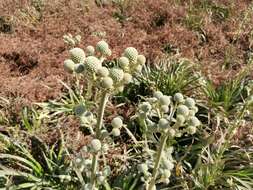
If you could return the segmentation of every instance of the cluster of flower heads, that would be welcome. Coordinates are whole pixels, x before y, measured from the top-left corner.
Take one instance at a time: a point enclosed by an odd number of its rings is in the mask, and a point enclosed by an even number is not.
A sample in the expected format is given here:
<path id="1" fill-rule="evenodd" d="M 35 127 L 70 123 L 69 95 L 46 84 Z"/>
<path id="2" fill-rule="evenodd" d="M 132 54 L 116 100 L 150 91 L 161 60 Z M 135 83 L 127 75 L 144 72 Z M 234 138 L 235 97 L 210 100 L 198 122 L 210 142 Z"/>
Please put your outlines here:
<path id="1" fill-rule="evenodd" d="M 73 36 L 70 34 L 66 34 L 68 35 L 64 35 L 63 38 L 64 41 L 68 46 L 73 47 L 77 46 L 81 41 L 81 36 L 79 35 Z"/>
<path id="2" fill-rule="evenodd" d="M 120 130 L 123 126 L 124 125 L 122 119 L 118 116 L 111 121 L 112 130 L 109 133 L 106 129 L 102 129 L 101 132 L 99 139 L 95 138 L 91 140 L 91 141 L 88 145 L 83 147 L 81 153 L 85 155 L 85 156 L 81 155 L 75 159 L 74 163 L 76 168 L 88 178 L 88 179 L 91 178 L 91 170 L 92 160 L 91 156 L 94 154 L 104 155 L 108 154 L 109 147 L 109 143 L 113 141 L 112 140 L 111 136 L 116 137 L 120 136 Z M 82 105 L 78 105 L 74 110 L 75 114 L 79 116 L 83 122 L 84 125 L 94 125 L 96 124 L 96 120 L 91 112 L 85 110 L 83 106 Z M 100 170 L 96 171 L 96 178 L 97 184 L 103 184 L 108 176 L 110 175 L 110 167 L 108 166 L 103 167 L 105 168 L 100 168 Z M 87 190 L 92 186 L 89 183 L 85 185 L 87 186 Z"/>
<path id="3" fill-rule="evenodd" d="M 171 171 L 174 167 L 174 162 L 175 162 L 172 156 L 173 151 L 173 147 L 168 147 L 162 151 L 160 167 L 159 168 L 157 178 L 158 183 L 163 183 L 167 184 L 170 182 L 169 179 L 171 175 Z M 155 159 L 157 155 L 155 151 L 149 150 L 145 153 L 150 157 L 145 162 L 140 164 L 137 167 L 139 173 L 143 174 L 142 182 L 148 182 L 152 174 L 151 172 L 154 167 Z"/>
<path id="4" fill-rule="evenodd" d="M 138 109 L 138 113 L 137 115 L 141 122 L 141 123 L 145 123 L 145 132 L 151 136 L 150 140 L 154 139 L 154 143 L 159 143 L 154 138 L 153 133 L 161 133 L 161 138 L 165 136 L 168 141 L 172 140 L 176 137 L 180 137 L 184 134 L 192 134 L 196 133 L 197 128 L 201 123 L 195 115 L 198 111 L 196 104 L 194 99 L 188 97 L 184 97 L 181 93 L 176 93 L 173 97 L 165 95 L 161 91 L 156 91 L 151 98 L 146 99 L 146 101 L 139 104 Z M 169 146 L 161 151 L 161 155 L 156 151 L 150 150 L 148 147 L 144 149 L 144 153 L 147 155 L 148 159 L 143 163 L 139 164 L 138 168 L 139 172 L 143 173 L 144 181 L 148 181 L 151 176 L 150 172 L 154 167 L 155 160 L 160 156 L 161 160 L 156 180 L 163 183 L 169 183 L 169 178 L 171 174 L 171 171 L 174 167 L 174 161 L 172 157 L 173 147 Z"/>
<path id="5" fill-rule="evenodd" d="M 193 134 L 196 133 L 196 127 L 200 125 L 200 121 L 198 119 L 195 115 L 198 111 L 198 109 L 193 98 L 188 98 L 190 97 L 185 98 L 181 93 L 176 93 L 173 97 L 164 95 L 160 91 L 156 91 L 152 98 L 148 98 L 146 102 L 142 102 L 139 106 L 139 117 L 145 119 L 148 129 L 152 132 L 166 132 L 172 137 L 181 137 L 183 133 Z M 156 123 L 154 118 L 160 118 Z"/>
<path id="6" fill-rule="evenodd" d="M 143 55 L 139 55 L 137 50 L 133 47 L 129 47 L 124 50 L 123 56 L 118 59 L 118 65 L 112 68 L 108 68 L 105 66 L 103 66 L 103 62 L 106 58 L 111 56 L 112 53 L 108 44 L 104 40 L 97 42 L 96 47 L 91 46 L 87 46 L 85 50 L 78 48 L 74 48 L 69 51 L 70 58 L 64 61 L 64 65 L 65 69 L 69 72 L 74 72 L 78 74 L 83 74 L 91 81 L 99 84 L 97 85 L 107 90 L 114 90 L 118 92 L 123 91 L 124 85 L 129 83 L 132 81 L 132 77 L 136 72 L 140 72 L 142 68 L 146 61 L 146 59 Z"/>

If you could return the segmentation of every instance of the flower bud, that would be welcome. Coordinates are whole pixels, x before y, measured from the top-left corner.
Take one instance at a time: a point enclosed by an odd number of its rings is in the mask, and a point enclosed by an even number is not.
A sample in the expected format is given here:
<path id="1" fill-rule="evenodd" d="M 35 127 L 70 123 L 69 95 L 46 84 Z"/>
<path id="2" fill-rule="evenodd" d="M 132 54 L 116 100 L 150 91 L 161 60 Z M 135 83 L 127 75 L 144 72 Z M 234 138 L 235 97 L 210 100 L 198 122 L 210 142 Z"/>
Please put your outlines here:
<path id="1" fill-rule="evenodd" d="M 126 57 L 120 57 L 118 61 L 119 62 L 119 66 L 123 69 L 126 69 L 124 68 L 128 67 L 129 63 L 129 59 Z"/>
<path id="2" fill-rule="evenodd" d="M 167 129 L 169 126 L 169 121 L 167 119 L 161 118 L 158 123 L 158 127 L 162 129 Z"/>
<path id="3" fill-rule="evenodd" d="M 96 139 L 93 139 L 90 144 L 91 150 L 94 152 L 98 152 L 101 148 L 101 144 L 100 140 Z"/>
<path id="4" fill-rule="evenodd" d="M 96 46 L 96 51 L 100 52 L 102 55 L 105 55 L 109 48 L 108 44 L 103 40 L 102 40 L 98 42 Z"/>
<path id="5" fill-rule="evenodd" d="M 123 122 L 121 118 L 119 117 L 115 117 L 111 122 L 112 127 L 115 128 L 121 128 L 123 126 Z"/>
<path id="6" fill-rule="evenodd" d="M 187 132 L 192 135 L 196 133 L 197 128 L 194 126 L 190 126 L 188 127 L 187 128 Z"/>
<path id="7" fill-rule="evenodd" d="M 132 82 L 132 75 L 128 73 L 124 73 L 123 82 L 126 84 L 130 84 L 128 83 Z"/>
<path id="8" fill-rule="evenodd" d="M 163 105 L 167 105 L 167 107 L 170 103 L 170 97 L 165 95 L 164 95 L 160 97 L 159 100 L 160 104 Z"/>
<path id="9" fill-rule="evenodd" d="M 101 82 L 101 86 L 104 88 L 109 89 L 113 87 L 113 82 L 112 78 L 108 77 L 104 77 L 106 78 L 103 78 Z"/>
<path id="10" fill-rule="evenodd" d="M 95 52 L 95 48 L 92 46 L 87 46 L 86 49 L 86 51 L 85 51 L 88 56 L 94 56 Z"/>
<path id="11" fill-rule="evenodd" d="M 118 128 L 113 128 L 112 130 L 112 134 L 115 138 L 116 137 L 120 136 L 120 129 Z"/>
<path id="12" fill-rule="evenodd" d="M 182 126 L 184 124 L 185 120 L 185 119 L 184 115 L 178 114 L 176 118 L 176 123 L 180 126 Z"/>
<path id="13" fill-rule="evenodd" d="M 136 49 L 132 47 L 127 47 L 129 48 L 126 48 L 124 52 L 124 56 L 128 58 L 130 61 L 131 62 L 136 62 L 137 60 L 138 55 L 138 51 Z"/>
<path id="14" fill-rule="evenodd" d="M 161 106 L 161 110 L 163 113 L 167 113 L 169 111 L 169 107 L 167 105 L 163 105 Z"/>
<path id="15" fill-rule="evenodd" d="M 109 70 L 105 67 L 102 66 L 102 67 L 98 69 L 97 74 L 102 77 L 107 77 L 109 74 Z"/>
<path id="16" fill-rule="evenodd" d="M 70 59 L 68 59 L 64 61 L 64 68 L 67 72 L 72 73 L 74 69 L 75 65 L 75 63 Z"/>
<path id="17" fill-rule="evenodd" d="M 100 67 L 101 69 L 101 64 L 99 60 L 95 57 L 94 56 L 90 56 L 86 58 L 84 65 L 86 70 L 92 72 L 97 72 Z"/>
<path id="18" fill-rule="evenodd" d="M 144 55 L 138 55 L 137 58 L 137 64 L 144 65 L 146 61 L 146 59 Z"/>

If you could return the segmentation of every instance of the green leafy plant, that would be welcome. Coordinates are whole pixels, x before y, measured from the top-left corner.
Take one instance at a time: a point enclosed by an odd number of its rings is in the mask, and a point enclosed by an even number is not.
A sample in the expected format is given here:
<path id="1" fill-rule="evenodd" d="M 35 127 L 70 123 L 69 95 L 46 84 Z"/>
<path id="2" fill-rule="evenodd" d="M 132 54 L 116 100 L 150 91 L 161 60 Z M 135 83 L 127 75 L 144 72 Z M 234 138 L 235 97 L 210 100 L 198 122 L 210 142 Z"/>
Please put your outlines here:
<path id="1" fill-rule="evenodd" d="M 137 79 L 139 83 L 148 87 L 152 89 L 159 90 L 167 95 L 173 95 L 178 92 L 187 93 L 187 91 L 192 90 L 198 87 L 198 82 L 199 76 L 194 72 L 194 68 L 192 64 L 189 60 L 180 58 L 171 57 L 166 57 L 159 59 L 154 62 L 154 66 L 147 66 L 143 68 L 142 74 Z"/>
<path id="2" fill-rule="evenodd" d="M 69 153 L 64 146 L 63 140 L 57 147 L 56 144 L 49 148 L 45 144 L 35 137 L 32 138 L 33 142 L 39 143 L 37 151 L 37 155 L 33 155 L 26 145 L 15 141 L 6 136 L 2 135 L 0 139 L 6 146 L 5 151 L 7 153 L 1 153 L 0 156 L 1 161 L 0 168 L 0 177 L 6 181 L 5 187 L 12 189 L 43 189 L 47 188 L 56 189 L 69 189 L 74 181 L 76 182 L 76 179 L 73 174 L 73 169 L 72 169 L 70 160 L 68 158 Z M 10 163 L 13 167 L 7 167 Z"/>

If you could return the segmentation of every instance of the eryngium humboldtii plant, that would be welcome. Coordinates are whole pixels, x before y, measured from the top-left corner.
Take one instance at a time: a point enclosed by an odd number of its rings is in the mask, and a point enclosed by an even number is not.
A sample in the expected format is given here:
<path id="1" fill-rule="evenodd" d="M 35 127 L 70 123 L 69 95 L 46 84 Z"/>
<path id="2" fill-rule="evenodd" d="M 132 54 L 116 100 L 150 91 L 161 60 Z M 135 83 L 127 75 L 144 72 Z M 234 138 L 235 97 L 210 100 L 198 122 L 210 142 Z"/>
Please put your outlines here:
<path id="1" fill-rule="evenodd" d="M 138 168 L 139 172 L 143 173 L 146 186 L 146 190 L 152 190 L 156 189 L 156 183 L 163 183 L 168 184 L 171 173 L 171 171 L 174 167 L 174 160 L 172 156 L 173 150 L 172 143 L 175 137 L 180 137 L 184 134 L 185 135 L 192 135 L 196 133 L 198 127 L 201 123 L 195 115 L 198 110 L 195 104 L 195 100 L 189 97 L 185 97 L 180 93 L 176 93 L 173 97 L 165 95 L 159 91 L 155 91 L 153 97 L 149 98 L 144 102 L 140 103 L 138 112 L 137 116 L 141 126 L 143 127 L 143 133 L 145 145 L 144 152 L 149 158 L 145 162 L 140 164 Z M 150 143 L 156 145 L 157 149 L 153 150 L 148 147 Z"/>
<path id="2" fill-rule="evenodd" d="M 85 173 L 85 178 L 83 181 L 83 188 L 95 190 L 102 184 L 106 182 L 106 178 L 109 174 L 109 170 L 107 166 L 103 167 L 98 166 L 99 162 L 98 161 L 101 155 L 106 154 L 108 147 L 107 142 L 110 142 L 110 136 L 116 137 L 120 135 L 120 130 L 123 125 L 123 122 L 120 117 L 113 118 L 111 125 L 113 129 L 109 133 L 105 127 L 103 121 L 106 105 L 110 96 L 124 90 L 124 86 L 132 82 L 132 78 L 136 76 L 141 70 L 146 60 L 144 56 L 139 54 L 135 48 L 131 47 L 126 48 L 121 56 L 118 60 L 120 66 L 115 66 L 111 68 L 106 67 L 103 63 L 112 53 L 107 43 L 103 39 L 97 43 L 95 47 L 91 46 L 87 46 L 86 50 L 82 50 L 81 48 L 74 48 L 69 51 L 70 55 L 69 59 L 64 61 L 64 66 L 67 72 L 74 73 L 87 81 L 87 89 L 88 87 L 91 95 L 92 93 L 92 89 L 96 89 L 95 102 L 98 104 L 97 109 L 97 115 L 87 110 L 83 104 L 77 105 L 74 110 L 75 114 L 80 117 L 83 126 L 88 126 L 93 138 L 88 146 L 84 148 L 84 152 L 92 157 L 91 160 L 89 156 L 85 158 L 79 158 L 75 161 L 76 165 L 79 169 L 81 176 Z"/>

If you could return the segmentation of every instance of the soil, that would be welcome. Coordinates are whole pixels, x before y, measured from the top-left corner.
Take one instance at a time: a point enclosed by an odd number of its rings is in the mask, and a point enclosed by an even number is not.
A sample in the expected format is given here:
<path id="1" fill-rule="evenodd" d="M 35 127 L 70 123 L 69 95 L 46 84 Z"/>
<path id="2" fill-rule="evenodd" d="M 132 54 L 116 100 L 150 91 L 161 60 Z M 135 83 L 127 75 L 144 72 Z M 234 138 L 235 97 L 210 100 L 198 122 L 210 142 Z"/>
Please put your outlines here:
<path id="1" fill-rule="evenodd" d="M 239 71 L 247 63 L 247 56 L 252 50 L 252 38 L 251 34 L 253 26 L 253 19 L 251 14 L 246 23 L 243 19 L 246 10 L 250 7 L 250 0 L 217 1 L 209 1 L 205 0 L 206 4 L 216 8 L 217 15 L 212 15 L 207 11 L 201 11 L 201 0 L 187 1 L 146 0 L 132 1 L 121 13 L 118 6 L 111 4 L 98 6 L 92 0 L 87 0 L 82 5 L 79 0 L 36 1 L 20 0 L 6 0 L 0 2 L 0 96 L 9 97 L 22 97 L 27 102 L 39 102 L 55 98 L 61 93 L 62 87 L 58 80 L 65 80 L 71 76 L 63 71 L 63 62 L 69 51 L 62 39 L 63 35 L 69 33 L 75 35 L 79 33 L 82 37 L 82 42 L 80 46 L 94 45 L 100 38 L 93 33 L 106 32 L 105 38 L 108 42 L 113 52 L 112 58 L 121 54 L 124 48 L 131 46 L 135 47 L 148 58 L 151 63 L 157 56 L 161 56 L 167 53 L 172 54 L 178 52 L 184 57 L 192 59 L 204 73 L 217 82 L 226 79 Z M 187 19 L 189 15 L 201 18 L 201 25 L 197 27 L 191 27 L 191 20 Z M 220 15 L 228 13 L 228 17 L 220 19 Z M 230 65 L 225 69 L 221 69 L 225 63 Z M 227 12 L 218 12 L 223 10 Z"/>

